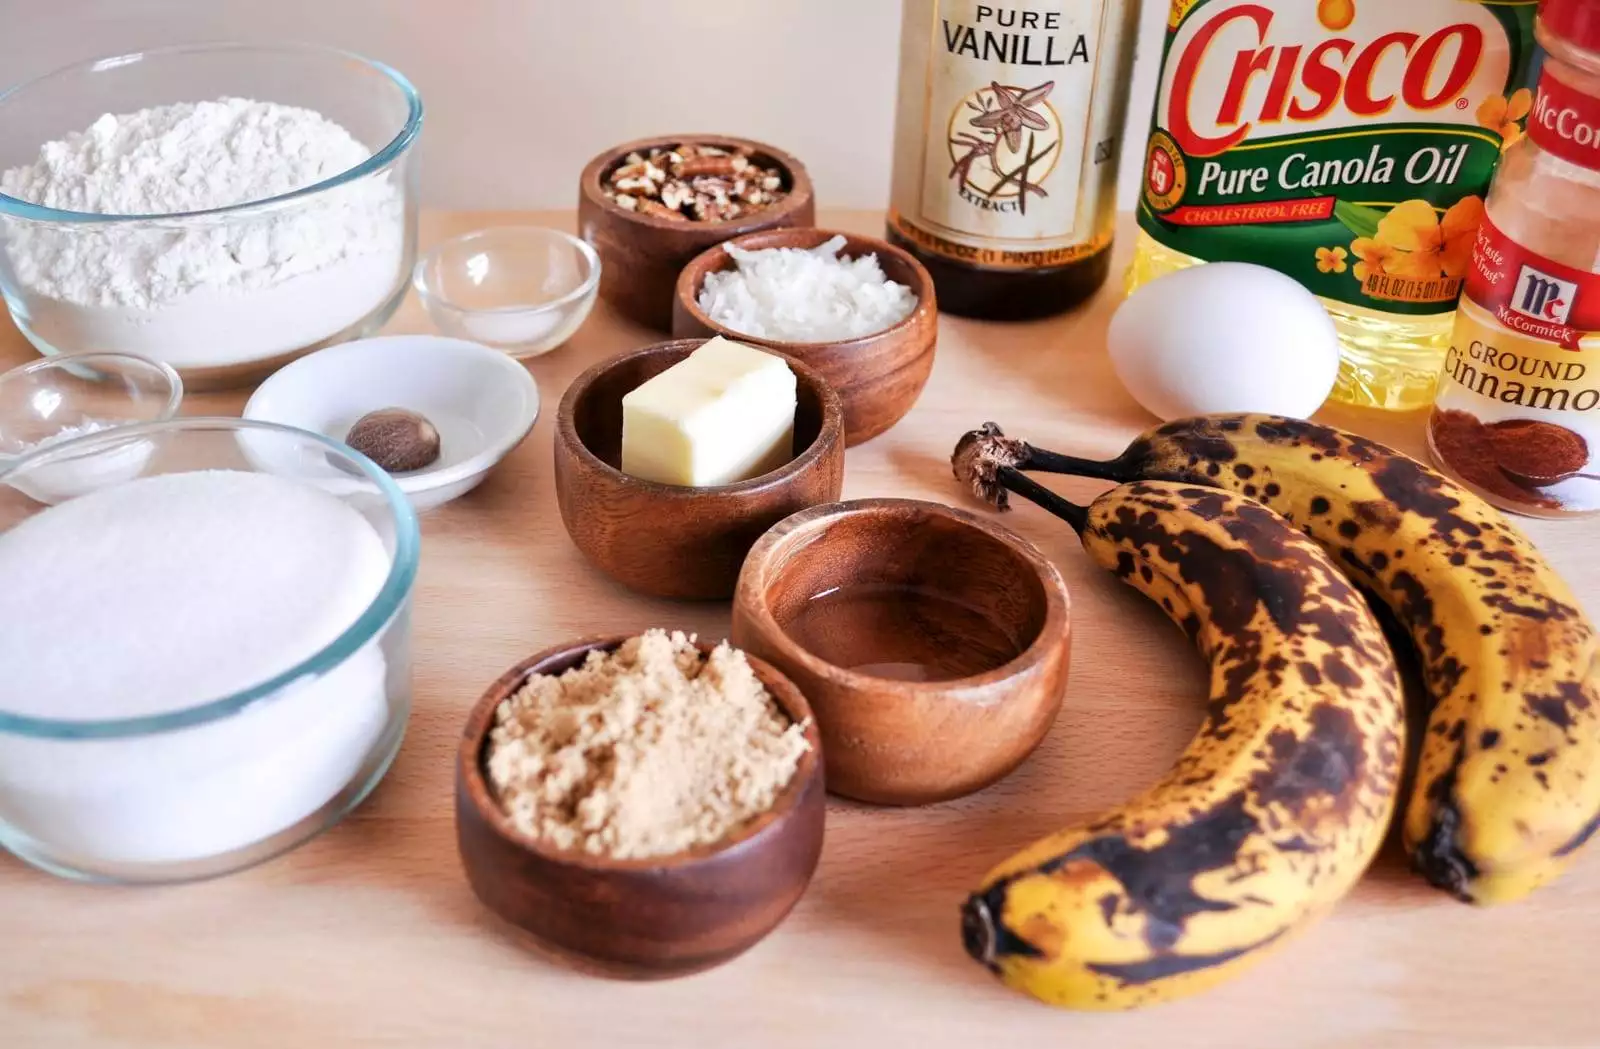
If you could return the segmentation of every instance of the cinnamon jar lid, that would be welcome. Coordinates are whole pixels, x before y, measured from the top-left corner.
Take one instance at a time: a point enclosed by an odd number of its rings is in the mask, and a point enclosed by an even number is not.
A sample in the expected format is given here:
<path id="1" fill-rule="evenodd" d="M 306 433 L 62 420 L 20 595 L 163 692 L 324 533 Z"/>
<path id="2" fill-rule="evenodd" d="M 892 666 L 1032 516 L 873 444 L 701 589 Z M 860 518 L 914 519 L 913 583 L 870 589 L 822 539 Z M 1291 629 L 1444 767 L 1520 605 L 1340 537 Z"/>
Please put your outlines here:
<path id="1" fill-rule="evenodd" d="M 1539 13 L 1539 19 L 1544 30 L 1578 47 L 1588 50 L 1600 51 L 1600 0 L 1543 0 Z"/>

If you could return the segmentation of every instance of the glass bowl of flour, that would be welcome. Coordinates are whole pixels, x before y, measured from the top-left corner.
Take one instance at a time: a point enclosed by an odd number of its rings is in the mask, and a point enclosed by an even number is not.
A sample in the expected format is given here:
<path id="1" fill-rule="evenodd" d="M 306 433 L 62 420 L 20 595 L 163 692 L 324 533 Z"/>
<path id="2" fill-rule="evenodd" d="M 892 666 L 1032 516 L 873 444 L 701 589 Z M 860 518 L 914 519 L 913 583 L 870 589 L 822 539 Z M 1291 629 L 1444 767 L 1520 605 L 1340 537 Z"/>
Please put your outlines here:
<path id="1" fill-rule="evenodd" d="M 40 868 L 68 877 L 119 882 L 177 882 L 234 871 L 290 849 L 340 820 L 377 785 L 400 747 L 411 705 L 410 610 L 420 544 L 416 518 L 404 494 L 380 468 L 337 442 L 295 428 L 237 419 L 188 418 L 123 427 L 48 445 L 0 470 L 0 739 L 0 846 Z M 40 479 L 72 461 L 112 459 L 136 445 L 142 466 L 131 476 L 50 505 L 31 497 Z"/>
<path id="2" fill-rule="evenodd" d="M 406 293 L 415 251 L 415 144 L 423 120 L 420 98 L 404 76 L 385 66 L 344 52 L 308 46 L 207 45 L 145 52 L 68 67 L 0 93 L 0 292 L 18 326 L 42 354 L 53 355 L 92 349 L 140 354 L 173 365 L 191 391 L 249 385 L 304 352 L 377 331 Z"/>

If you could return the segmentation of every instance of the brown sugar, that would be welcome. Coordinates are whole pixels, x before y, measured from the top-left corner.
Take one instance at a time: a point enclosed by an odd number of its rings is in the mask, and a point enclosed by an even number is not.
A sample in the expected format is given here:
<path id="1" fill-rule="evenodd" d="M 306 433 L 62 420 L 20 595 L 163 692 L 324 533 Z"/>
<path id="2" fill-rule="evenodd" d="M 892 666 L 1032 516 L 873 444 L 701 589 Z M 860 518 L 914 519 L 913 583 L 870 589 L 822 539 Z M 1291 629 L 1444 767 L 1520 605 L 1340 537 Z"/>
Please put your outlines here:
<path id="1" fill-rule="evenodd" d="M 498 709 L 485 764 L 491 784 L 518 831 L 560 847 L 615 858 L 640 858 L 667 855 L 720 840 L 774 805 L 809 748 L 804 725 L 792 723 L 758 679 L 744 654 L 724 642 L 706 656 L 686 634 L 652 630 L 609 653 L 592 652 L 583 664 L 558 676 L 536 675 Z"/>

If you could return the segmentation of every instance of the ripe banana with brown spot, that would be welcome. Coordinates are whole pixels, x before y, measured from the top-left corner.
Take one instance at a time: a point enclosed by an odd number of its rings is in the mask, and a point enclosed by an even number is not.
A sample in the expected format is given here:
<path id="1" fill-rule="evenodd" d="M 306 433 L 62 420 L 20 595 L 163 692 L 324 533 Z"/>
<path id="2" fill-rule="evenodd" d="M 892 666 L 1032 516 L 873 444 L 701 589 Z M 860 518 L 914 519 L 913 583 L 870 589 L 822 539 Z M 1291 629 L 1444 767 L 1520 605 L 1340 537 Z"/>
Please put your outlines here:
<path id="1" fill-rule="evenodd" d="M 1255 501 L 1192 485 L 1144 483 L 1117 488 L 1083 510 L 1013 475 L 1006 486 L 1073 522 L 1090 557 L 1159 604 L 1194 640 L 1211 663 L 1210 703 L 1202 730 L 1168 775 L 1146 793 L 1106 816 L 1045 838 L 993 870 L 963 908 L 963 937 L 968 951 L 1009 985 L 1052 1004 L 1081 1009 L 1124 1009 L 1186 996 L 1220 983 L 1252 964 L 1323 913 L 1355 884 L 1381 843 L 1393 809 L 1403 752 L 1403 700 L 1393 655 L 1367 604 L 1319 547 Z M 985 493 L 1004 508 L 1003 491 Z"/>
<path id="2" fill-rule="evenodd" d="M 1260 499 L 1315 538 L 1355 580 L 1388 606 L 1411 635 L 1422 659 L 1431 706 L 1414 792 L 1408 801 L 1402 830 L 1415 865 L 1431 882 L 1471 902 L 1494 903 L 1518 899 L 1559 875 L 1600 827 L 1600 636 L 1569 588 L 1524 536 L 1484 500 L 1403 454 L 1351 433 L 1300 420 L 1249 415 L 1183 419 L 1142 435 L 1115 461 L 1093 462 L 1045 453 L 987 430 L 991 463 L 1124 481 L 1149 477 L 1226 488 Z"/>

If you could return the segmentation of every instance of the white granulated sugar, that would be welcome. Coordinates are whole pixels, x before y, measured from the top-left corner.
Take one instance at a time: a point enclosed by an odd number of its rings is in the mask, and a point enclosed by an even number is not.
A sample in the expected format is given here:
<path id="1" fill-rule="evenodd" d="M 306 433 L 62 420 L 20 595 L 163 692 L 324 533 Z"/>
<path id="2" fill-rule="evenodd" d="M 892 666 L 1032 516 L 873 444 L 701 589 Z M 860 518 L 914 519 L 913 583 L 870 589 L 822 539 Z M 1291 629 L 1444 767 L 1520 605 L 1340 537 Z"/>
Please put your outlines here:
<path id="1" fill-rule="evenodd" d="M 351 625 L 373 600 L 388 574 L 388 555 L 374 528 L 352 508 L 317 488 L 270 475 L 232 471 L 208 471 L 148 477 L 98 491 L 33 516 L 0 537 L 0 664 L 0 709 L 40 717 L 83 719 L 138 716 L 179 709 L 253 686 L 313 655 Z"/>
<path id="2" fill-rule="evenodd" d="M 784 342 L 824 342 L 845 340 L 873 334 L 900 323 L 916 309 L 917 298 L 907 286 L 888 280 L 875 253 L 848 260 L 838 255 L 847 243 L 843 237 L 835 237 L 814 249 L 779 248 L 750 251 L 731 246 L 727 249 L 737 265 L 734 270 L 708 274 L 697 302 L 710 318 L 729 329 L 751 337 Z"/>
<path id="3" fill-rule="evenodd" d="M 179 710 L 260 684 L 316 654 L 352 625 L 382 589 L 390 564 L 378 532 L 356 511 L 320 489 L 264 474 L 210 471 L 142 478 L 52 507 L 0 536 L 0 704 L 7 712 L 65 720 L 124 718 Z M 387 659 L 376 639 L 317 676 L 302 678 L 235 714 L 174 732 L 89 742 L 0 734 L 0 820 L 61 862 L 93 870 L 110 865 L 171 864 L 225 855 L 292 828 L 342 794 L 372 763 L 390 732 Z"/>
<path id="4" fill-rule="evenodd" d="M 211 366 L 268 358 L 305 347 L 352 326 L 381 305 L 403 281 L 404 207 L 400 192 L 386 172 L 255 214 L 160 223 L 48 224 L 8 218 L 4 238 L 33 332 L 61 350 L 92 346 L 147 353 L 180 366 Z M 214 210 L 279 196 L 335 177 L 367 159 L 373 151 L 332 120 L 308 109 L 234 98 L 103 115 L 89 129 L 43 145 L 35 162 L 0 172 L 0 192 L 31 203 L 69 211 L 122 215 L 152 215 Z"/>

